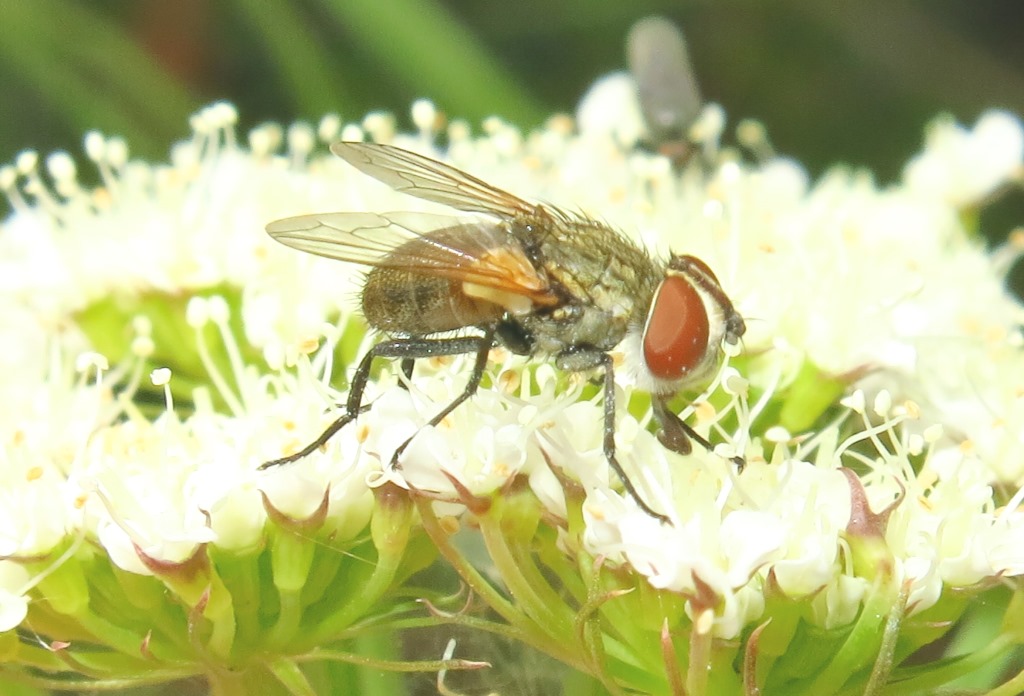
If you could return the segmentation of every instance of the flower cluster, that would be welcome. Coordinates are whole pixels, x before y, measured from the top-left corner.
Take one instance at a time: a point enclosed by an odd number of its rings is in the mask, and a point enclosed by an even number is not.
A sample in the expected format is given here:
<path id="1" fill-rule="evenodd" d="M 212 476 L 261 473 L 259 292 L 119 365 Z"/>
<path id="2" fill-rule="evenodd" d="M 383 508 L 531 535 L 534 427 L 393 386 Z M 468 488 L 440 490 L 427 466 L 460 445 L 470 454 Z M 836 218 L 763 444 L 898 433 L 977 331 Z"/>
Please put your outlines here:
<path id="1" fill-rule="evenodd" d="M 1020 254 L 1020 233 L 992 252 L 979 242 L 973 213 L 1001 190 L 1024 181 L 1024 128 L 1008 113 L 988 113 L 971 129 L 939 120 L 897 184 L 880 188 L 867 173 L 838 167 L 814 183 L 796 162 L 774 155 L 755 124 L 741 125 L 741 146 L 725 146 L 724 115 L 708 106 L 693 128 L 696 155 L 683 163 L 634 147 L 643 128 L 619 81 L 597 84 L 574 120 L 560 116 L 530 135 L 492 118 L 480 136 L 421 101 L 412 107 L 413 133 L 397 133 L 391 117 L 374 113 L 355 125 L 327 116 L 318 125 L 260 126 L 240 145 L 231 106 L 215 104 L 193 117 L 191 138 L 174 146 L 167 164 L 131 160 L 124 141 L 89 133 L 84 146 L 102 181 L 87 187 L 70 155 L 24 153 L 0 173 L 13 212 L 0 229 L 0 363 L 9 377 L 0 386 L 0 636 L 7 677 L 43 686 L 162 682 L 202 674 L 219 693 L 253 692 L 269 672 L 288 693 L 328 692 L 352 662 L 398 671 L 483 667 L 483 663 L 366 647 L 366 637 L 418 626 L 468 625 L 529 644 L 619 692 L 672 693 L 859 693 L 900 678 L 908 693 L 931 684 L 921 673 L 892 671 L 901 658 L 941 636 L 965 611 L 963 597 L 1024 573 L 1024 408 L 1023 307 L 1004 287 L 1005 273 Z M 471 364 L 464 356 L 422 360 L 408 380 L 395 365 L 382 365 L 364 390 L 367 409 L 312 454 L 291 465 L 262 470 L 261 463 L 299 451 L 344 413 L 346 373 L 373 342 L 354 309 L 360 271 L 276 245 L 261 229 L 272 219 L 312 212 L 434 210 L 432 204 L 391 191 L 325 152 L 336 139 L 387 142 L 438 157 L 518 195 L 577 208 L 662 253 L 684 250 L 707 261 L 747 322 L 748 332 L 704 391 L 679 400 L 680 415 L 717 447 L 683 456 L 664 449 L 653 432 L 650 400 L 626 369 L 618 371 L 616 441 L 619 460 L 636 488 L 670 523 L 649 516 L 622 489 L 604 458 L 601 390 L 546 363 L 492 349 L 483 388 L 435 427 L 423 425 L 462 392 Z M 498 620 L 443 609 L 446 597 L 418 575 L 439 553 Z M 458 528 L 483 540 L 486 564 L 455 541 Z M 628 366 L 630 345 L 612 355 Z M 434 144 L 443 126 L 447 150 Z"/>

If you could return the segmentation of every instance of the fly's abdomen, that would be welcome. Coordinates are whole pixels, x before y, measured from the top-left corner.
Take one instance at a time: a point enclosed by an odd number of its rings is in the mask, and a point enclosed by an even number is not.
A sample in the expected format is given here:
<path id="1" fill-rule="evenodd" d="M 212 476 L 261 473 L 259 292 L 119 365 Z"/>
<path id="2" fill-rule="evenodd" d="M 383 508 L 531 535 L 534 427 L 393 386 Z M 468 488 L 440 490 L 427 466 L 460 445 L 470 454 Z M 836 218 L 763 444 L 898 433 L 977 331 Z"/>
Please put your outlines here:
<path id="1" fill-rule="evenodd" d="M 445 278 L 426 276 L 399 269 L 378 267 L 368 273 L 362 296 L 362 311 L 370 326 L 380 331 L 393 334 L 426 335 L 490 323 L 498 320 L 504 315 L 504 309 L 496 304 L 468 296 L 463 291 L 463 282 Z"/>

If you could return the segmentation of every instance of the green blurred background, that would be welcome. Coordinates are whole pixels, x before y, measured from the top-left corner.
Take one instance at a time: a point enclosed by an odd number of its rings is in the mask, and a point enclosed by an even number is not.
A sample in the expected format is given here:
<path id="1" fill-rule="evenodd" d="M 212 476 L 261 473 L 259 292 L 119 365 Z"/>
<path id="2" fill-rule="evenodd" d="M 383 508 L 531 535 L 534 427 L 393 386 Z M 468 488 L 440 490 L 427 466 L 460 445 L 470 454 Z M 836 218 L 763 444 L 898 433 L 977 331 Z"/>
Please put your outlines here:
<path id="1" fill-rule="evenodd" d="M 408 127 L 408 105 L 416 97 L 429 96 L 449 115 L 478 120 L 495 112 L 528 129 L 555 111 L 570 111 L 595 77 L 624 66 L 624 38 L 632 22 L 648 14 L 662 14 L 683 26 L 705 98 L 723 104 L 734 124 L 744 116 L 763 120 L 778 150 L 801 159 L 815 176 L 836 161 L 872 168 L 884 183 L 898 176 L 903 163 L 920 145 L 923 125 L 942 111 L 970 124 L 987 107 L 1001 107 L 1024 114 L 1024 3 L 990 0 L 708 2 L 654 0 L 117 0 L 0 0 L 0 162 L 10 162 L 22 148 L 80 150 L 82 133 L 90 128 L 126 135 L 136 156 L 163 158 L 171 142 L 187 134 L 186 119 L 199 105 L 228 98 L 240 108 L 242 131 L 264 120 L 314 119 L 331 110 L 353 121 L 372 109 L 393 110 Z M 1013 195 L 987 214 L 984 230 L 997 237 L 1024 219 L 1024 201 Z"/>

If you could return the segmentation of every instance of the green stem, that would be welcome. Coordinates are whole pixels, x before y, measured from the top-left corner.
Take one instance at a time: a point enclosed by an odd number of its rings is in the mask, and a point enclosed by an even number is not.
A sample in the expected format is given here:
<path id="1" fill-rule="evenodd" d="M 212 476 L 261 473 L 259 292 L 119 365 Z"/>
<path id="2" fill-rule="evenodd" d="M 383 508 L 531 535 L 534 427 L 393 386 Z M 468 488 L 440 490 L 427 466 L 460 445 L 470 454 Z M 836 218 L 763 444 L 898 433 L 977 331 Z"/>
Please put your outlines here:
<path id="1" fill-rule="evenodd" d="M 242 649 L 252 647 L 257 639 L 264 632 L 260 625 L 260 588 L 259 553 L 234 554 L 230 552 L 215 556 L 211 549 L 211 560 L 231 596 L 237 630 L 237 648 Z"/>
<path id="2" fill-rule="evenodd" d="M 497 569 L 502 580 L 517 603 L 534 621 L 542 630 L 557 638 L 561 633 L 563 638 L 567 627 L 572 625 L 571 617 L 558 617 L 552 608 L 560 606 L 561 602 L 536 570 L 532 562 L 527 562 L 510 548 L 502 531 L 500 522 L 489 516 L 485 516 L 480 519 L 480 529 L 490 557 Z M 547 602 L 540 597 L 541 591 L 547 596 Z"/>
<path id="3" fill-rule="evenodd" d="M 904 617 L 909 594 L 909 582 L 905 582 L 888 617 L 885 627 L 881 646 L 870 677 L 864 691 L 865 696 L 873 696 L 879 693 L 887 682 L 893 669 L 895 652 Z"/>
<path id="4" fill-rule="evenodd" d="M 294 591 L 280 591 L 279 596 L 280 609 L 276 622 L 268 637 L 268 644 L 276 649 L 283 649 L 289 646 L 298 632 L 301 623 L 302 611 L 301 593 Z"/>
<path id="5" fill-rule="evenodd" d="M 695 617 L 693 628 L 690 633 L 690 647 L 686 680 L 687 696 L 704 696 L 708 689 L 709 667 L 711 663 L 712 641 L 712 616 L 709 609 L 707 614 Z M 702 625 L 706 619 L 707 625 Z"/>
<path id="6" fill-rule="evenodd" d="M 987 696 L 1018 696 L 1024 692 L 1024 669 L 1016 674 L 1013 678 L 988 692 Z"/>
<path id="7" fill-rule="evenodd" d="M 281 683 L 290 695 L 297 696 L 316 696 L 315 691 L 298 665 L 293 659 L 282 658 L 271 661 L 268 665 L 269 670 Z M 227 694 L 245 694 L 251 692 L 241 691 L 237 692 L 233 691 Z"/>
<path id="8" fill-rule="evenodd" d="M 163 685 L 196 675 L 192 670 L 156 670 L 150 669 L 136 677 L 95 680 L 81 680 L 70 678 L 47 678 L 0 667 L 0 674 L 7 681 L 58 693 L 75 692 L 87 693 L 106 692 L 120 692 L 150 685 Z"/>
<path id="9" fill-rule="evenodd" d="M 443 669 L 452 670 L 472 670 L 490 667 L 490 663 L 484 662 L 458 659 L 421 661 L 410 661 L 384 660 L 346 652 L 327 650 L 317 650 L 295 659 L 299 662 L 310 662 L 320 660 L 333 660 L 386 671 L 403 672 L 435 672 Z"/>
<path id="10" fill-rule="evenodd" d="M 896 598 L 891 591 L 890 575 L 877 582 L 866 603 L 859 618 L 846 640 L 828 664 L 819 673 L 809 686 L 799 693 L 814 694 L 833 693 L 853 675 L 870 661 L 869 656 L 878 652 L 883 624 Z"/>
<path id="11" fill-rule="evenodd" d="M 417 496 L 416 503 L 424 529 L 440 552 L 471 590 L 483 599 L 489 607 L 514 626 L 522 628 L 527 618 L 482 576 L 449 541 L 448 535 L 442 527 L 433 510 L 431 502 L 424 498 Z"/>
<path id="12" fill-rule="evenodd" d="M 370 577 L 361 585 L 360 589 L 322 620 L 313 632 L 312 643 L 317 644 L 330 640 L 348 628 L 361 617 L 371 613 L 377 603 L 391 587 L 401 563 L 402 553 L 381 553 Z"/>
<path id="13" fill-rule="evenodd" d="M 896 674 L 896 678 L 881 691 L 881 696 L 899 696 L 910 693 L 930 693 L 956 679 L 979 669 L 992 661 L 1004 656 L 1005 652 L 1015 647 L 1015 641 L 1005 636 L 999 636 L 988 645 L 978 651 L 947 661 L 940 665 L 923 665 L 904 670 L 899 670 Z M 862 693 L 859 689 L 848 693 Z"/>
<path id="14" fill-rule="evenodd" d="M 467 561 L 463 555 L 450 544 L 448 535 L 441 526 L 434 512 L 430 501 L 420 496 L 415 496 L 416 502 L 424 529 L 430 537 L 439 551 L 467 585 L 518 632 L 520 639 L 537 649 L 577 669 L 586 669 L 586 665 L 570 647 L 562 644 L 544 631 L 540 631 L 535 623 L 513 603 L 509 601 L 499 592 Z"/>

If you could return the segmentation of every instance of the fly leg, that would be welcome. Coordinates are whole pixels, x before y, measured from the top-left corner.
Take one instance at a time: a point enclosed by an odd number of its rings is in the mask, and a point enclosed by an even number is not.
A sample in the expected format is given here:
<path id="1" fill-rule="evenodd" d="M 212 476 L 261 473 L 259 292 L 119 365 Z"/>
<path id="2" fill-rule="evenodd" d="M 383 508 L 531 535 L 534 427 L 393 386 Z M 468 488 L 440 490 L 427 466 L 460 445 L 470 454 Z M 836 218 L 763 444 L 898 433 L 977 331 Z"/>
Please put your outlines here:
<path id="1" fill-rule="evenodd" d="M 645 513 L 663 523 L 672 524 L 666 515 L 654 511 L 641 496 L 628 477 L 617 459 L 615 449 L 615 390 L 613 362 L 610 355 L 593 347 L 575 346 L 555 357 L 556 365 L 561 369 L 573 372 L 580 372 L 599 367 L 603 369 L 604 377 L 604 401 L 603 452 L 607 461 L 622 483 L 627 493 Z"/>
<path id="2" fill-rule="evenodd" d="M 332 422 L 319 436 L 300 451 L 287 456 L 265 462 L 257 468 L 261 470 L 292 463 L 307 456 L 323 446 L 342 428 L 354 419 L 363 410 L 362 401 L 363 392 L 367 381 L 373 358 L 379 355 L 378 349 L 383 347 L 387 350 L 388 344 L 400 343 L 398 340 L 379 344 L 370 349 L 362 358 L 353 376 L 347 400 L 345 413 Z"/>
<path id="3" fill-rule="evenodd" d="M 362 402 L 374 358 L 401 359 L 400 368 L 407 378 L 411 376 L 415 359 L 477 352 L 477 357 L 473 372 L 465 390 L 433 419 L 428 424 L 435 425 L 456 407 L 475 393 L 482 378 L 488 352 L 494 341 L 494 329 L 488 327 L 484 335 L 441 339 L 399 339 L 378 343 L 364 355 L 353 375 L 344 413 L 327 427 L 318 437 L 301 450 L 293 454 L 260 464 L 259 470 L 292 463 L 310 454 L 323 446 L 340 430 L 366 409 Z M 396 452 L 392 460 L 392 465 L 410 442 L 406 441 Z"/>
<path id="4" fill-rule="evenodd" d="M 453 338 L 417 341 L 417 346 L 429 351 L 414 355 L 410 353 L 403 355 L 403 370 L 407 360 L 411 367 L 412 361 L 417 358 L 476 353 L 473 369 L 463 391 L 425 424 L 434 427 L 459 406 L 475 394 L 481 382 L 490 350 L 494 346 L 495 334 L 495 327 L 487 327 L 483 335 Z M 394 468 L 398 466 L 398 459 L 415 437 L 415 433 L 396 449 L 389 463 Z"/>
<path id="5" fill-rule="evenodd" d="M 405 389 L 408 389 L 408 385 L 412 378 L 415 362 L 414 358 L 404 358 L 400 364 L 400 370 L 405 379 L 399 381 L 399 386 Z"/>
<path id="6" fill-rule="evenodd" d="M 652 399 L 654 415 L 660 426 L 657 436 L 660 443 L 668 449 L 680 454 L 687 455 L 692 451 L 692 441 L 696 442 L 709 452 L 713 452 L 714 448 L 710 442 L 698 433 L 675 413 L 669 409 L 666 397 L 656 396 Z M 744 458 L 738 456 L 729 458 L 741 471 L 745 464 Z"/>

